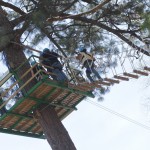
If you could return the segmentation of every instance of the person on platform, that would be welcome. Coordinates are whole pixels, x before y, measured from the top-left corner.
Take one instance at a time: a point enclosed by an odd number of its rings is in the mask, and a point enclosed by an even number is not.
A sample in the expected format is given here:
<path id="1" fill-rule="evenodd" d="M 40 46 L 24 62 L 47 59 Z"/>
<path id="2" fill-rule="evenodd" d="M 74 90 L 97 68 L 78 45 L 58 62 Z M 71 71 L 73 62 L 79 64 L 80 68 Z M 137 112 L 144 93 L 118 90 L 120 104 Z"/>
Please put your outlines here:
<path id="1" fill-rule="evenodd" d="M 47 48 L 44 48 L 43 51 L 40 56 L 41 58 L 41 63 L 46 67 L 48 72 L 52 73 L 51 77 L 55 80 L 60 81 L 68 81 L 68 79 L 64 72 L 63 71 L 63 67 L 59 60 L 58 59 L 58 58 L 62 58 L 62 56 L 61 56 L 55 52 L 51 51 Z"/>

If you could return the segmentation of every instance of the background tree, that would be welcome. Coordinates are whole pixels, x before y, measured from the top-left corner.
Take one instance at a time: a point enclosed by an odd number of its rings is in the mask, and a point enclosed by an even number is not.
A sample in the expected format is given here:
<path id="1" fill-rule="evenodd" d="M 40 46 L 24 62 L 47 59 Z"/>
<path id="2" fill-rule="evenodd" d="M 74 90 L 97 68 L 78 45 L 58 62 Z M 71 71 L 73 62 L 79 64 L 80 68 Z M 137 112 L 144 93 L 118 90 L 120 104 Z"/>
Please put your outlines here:
<path id="1" fill-rule="evenodd" d="M 24 51 L 26 50 L 21 44 L 27 44 L 31 47 L 35 47 L 43 44 L 41 43 L 47 41 L 50 49 L 57 50 L 66 57 L 71 55 L 82 45 L 89 48 L 98 55 L 102 55 L 105 53 L 116 55 L 113 50 L 112 52 L 110 46 L 117 41 L 117 44 L 122 41 L 129 45 L 137 51 L 141 52 L 148 56 L 150 55 L 148 50 L 149 46 L 150 30 L 149 28 L 150 24 L 150 15 L 148 1 L 134 0 L 127 0 L 123 1 L 115 0 L 92 0 L 41 0 L 43 1 L 35 0 L 23 0 L 25 1 L 17 0 L 12 1 L 10 0 L 0 0 L 0 52 L 3 52 L 7 66 L 8 66 L 9 70 L 13 70 L 26 60 L 26 57 Z M 69 137 L 66 130 L 61 124 L 57 117 L 53 107 L 44 110 L 39 119 L 49 143 L 53 149 L 69 150 L 75 148 Z M 20 76 L 30 67 L 27 63 L 22 70 L 17 75 Z M 29 90 L 34 83 L 34 81 L 25 89 Z M 48 129 L 49 125 L 55 127 L 56 123 L 59 128 L 50 128 Z M 116 51 L 120 51 L 122 50 L 116 47 Z M 113 35 L 110 40 L 110 33 Z M 26 82 L 28 77 L 23 81 Z M 132 42 L 130 39 L 132 36 Z"/>

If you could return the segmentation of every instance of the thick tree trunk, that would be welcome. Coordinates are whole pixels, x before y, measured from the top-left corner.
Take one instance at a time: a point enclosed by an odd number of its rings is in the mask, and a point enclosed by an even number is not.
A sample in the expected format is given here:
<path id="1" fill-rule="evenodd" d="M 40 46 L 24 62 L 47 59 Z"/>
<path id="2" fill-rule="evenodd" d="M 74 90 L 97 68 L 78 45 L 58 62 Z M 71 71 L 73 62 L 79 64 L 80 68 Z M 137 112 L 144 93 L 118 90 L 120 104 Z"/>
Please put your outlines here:
<path id="1" fill-rule="evenodd" d="M 36 117 L 38 120 L 38 121 L 42 127 L 44 132 L 47 139 L 47 140 L 51 146 L 52 149 L 55 150 L 76 150 L 76 149 L 67 131 L 59 119 L 54 109 L 54 107 L 50 106 L 44 107 L 40 108 L 34 112 Z"/>
<path id="2" fill-rule="evenodd" d="M 28 62 L 23 65 L 20 69 L 17 69 L 19 66 L 27 60 L 25 55 L 22 49 L 20 48 L 22 47 L 19 47 L 13 44 L 10 44 L 4 51 L 4 53 L 7 65 L 10 71 L 15 71 L 15 76 L 16 74 L 15 78 L 17 79 L 24 75 L 24 74 L 30 67 L 29 63 Z M 30 81 L 31 82 L 27 84 L 22 91 L 24 95 L 36 84 L 36 80 L 34 79 Z M 30 71 L 24 78 L 23 77 L 19 83 L 19 86 L 23 86 L 21 85 L 25 84 L 32 76 Z"/>
<path id="3" fill-rule="evenodd" d="M 10 42 L 13 38 L 14 37 L 13 32 L 13 30 L 9 21 L 5 15 L 5 14 L 2 13 L 3 11 L 2 7 L 0 5 L 0 52 L 3 51 L 3 50 Z"/>

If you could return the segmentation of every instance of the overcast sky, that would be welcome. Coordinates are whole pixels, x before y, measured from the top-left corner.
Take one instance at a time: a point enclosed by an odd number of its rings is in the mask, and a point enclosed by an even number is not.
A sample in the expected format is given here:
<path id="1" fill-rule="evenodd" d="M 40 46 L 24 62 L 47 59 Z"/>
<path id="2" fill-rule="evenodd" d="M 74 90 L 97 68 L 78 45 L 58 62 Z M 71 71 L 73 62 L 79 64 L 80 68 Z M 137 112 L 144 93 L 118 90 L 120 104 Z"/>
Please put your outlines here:
<path id="1" fill-rule="evenodd" d="M 78 110 L 69 115 L 63 122 L 71 137 L 78 150 L 101 150 L 99 149 L 106 150 L 149 150 L 150 148 L 149 142 L 150 136 L 150 130 L 144 128 L 128 121 L 100 108 L 99 106 L 96 106 L 88 102 L 84 101 L 77 106 Z M 127 82 L 123 82 L 118 85 L 112 86 L 110 93 L 104 96 L 105 100 L 103 102 L 99 102 L 95 99 L 90 99 L 90 100 L 114 111 L 128 118 L 130 118 L 140 123 L 150 127 L 150 120 L 149 116 L 150 110 L 148 110 L 150 106 L 150 102 L 148 98 L 150 97 L 149 91 L 150 87 L 145 87 L 148 82 L 148 77 L 142 77 L 137 80 L 131 80 Z M 0 145 L 1 149 L 10 150 L 10 149 L 19 150 L 42 150 L 40 149 L 46 150 L 50 150 L 49 143 L 45 140 L 37 139 L 6 134 L 0 133 Z"/>

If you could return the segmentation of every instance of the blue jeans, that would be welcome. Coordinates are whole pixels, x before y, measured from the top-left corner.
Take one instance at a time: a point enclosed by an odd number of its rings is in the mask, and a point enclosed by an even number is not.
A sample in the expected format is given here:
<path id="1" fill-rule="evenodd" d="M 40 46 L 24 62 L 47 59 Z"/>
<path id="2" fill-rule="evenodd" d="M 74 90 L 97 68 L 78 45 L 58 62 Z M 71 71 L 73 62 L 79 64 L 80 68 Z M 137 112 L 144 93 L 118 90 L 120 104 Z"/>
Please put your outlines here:
<path id="1" fill-rule="evenodd" d="M 64 72 L 62 70 L 62 66 L 60 62 L 56 62 L 52 64 L 53 70 L 52 68 L 52 73 L 56 74 L 56 80 L 61 81 L 68 81 L 68 79 Z"/>
<path id="2" fill-rule="evenodd" d="M 94 82 L 93 78 L 91 77 L 91 73 L 92 73 L 100 80 L 102 80 L 101 76 L 99 74 L 95 69 L 94 67 L 94 63 L 92 61 L 88 61 L 88 63 L 87 61 L 85 65 L 84 63 L 84 67 L 86 68 L 86 74 L 87 78 L 91 81 L 89 82 Z"/>

